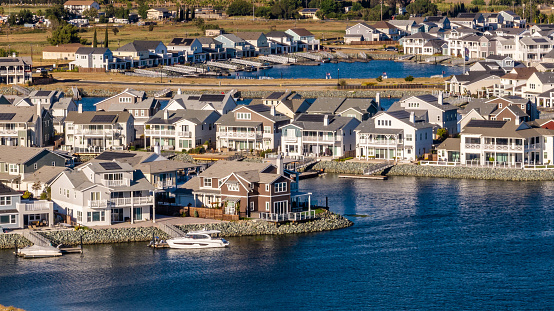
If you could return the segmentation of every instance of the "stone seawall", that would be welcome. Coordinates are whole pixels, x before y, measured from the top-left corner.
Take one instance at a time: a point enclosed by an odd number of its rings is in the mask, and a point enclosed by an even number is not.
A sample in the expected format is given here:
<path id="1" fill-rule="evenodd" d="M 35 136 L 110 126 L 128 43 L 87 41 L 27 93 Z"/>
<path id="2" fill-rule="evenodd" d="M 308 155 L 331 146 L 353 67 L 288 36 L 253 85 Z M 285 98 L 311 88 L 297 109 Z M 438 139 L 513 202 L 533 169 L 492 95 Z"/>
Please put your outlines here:
<path id="1" fill-rule="evenodd" d="M 323 169 L 327 173 L 352 174 L 363 174 L 364 170 L 375 168 L 381 164 L 358 162 L 348 162 L 326 161 L 320 161 L 310 168 L 312 170 L 319 170 Z"/>
<path id="2" fill-rule="evenodd" d="M 19 248 L 32 245 L 32 243 L 24 237 L 18 234 L 1 234 L 0 232 L 0 249 L 6 249 L 15 248 L 15 247 L 16 242 Z"/>
<path id="3" fill-rule="evenodd" d="M 398 165 L 391 168 L 387 174 L 391 176 L 407 176 L 430 177 L 451 178 L 472 179 L 495 180 L 526 181 L 554 181 L 554 170 L 532 170 L 492 168 L 453 167 L 421 166 L 423 165 Z"/>
<path id="4" fill-rule="evenodd" d="M 316 220 L 302 223 L 278 224 L 262 221 L 237 221 L 212 224 L 184 225 L 179 228 L 190 231 L 206 229 L 209 230 L 218 230 L 222 231 L 221 235 L 225 237 L 256 235 L 274 235 L 319 232 L 344 228 L 354 225 L 351 221 L 339 215 L 326 211 L 318 214 Z M 129 242 L 146 242 L 152 240 L 153 235 L 164 239 L 168 238 L 167 234 L 156 227 L 140 227 L 136 228 L 122 228 L 92 229 L 51 231 L 37 232 L 51 241 L 53 245 L 63 244 L 74 245 L 80 244 L 82 235 L 83 239 L 83 244 L 99 244 Z M 18 234 L 5 234 L 0 236 L 0 248 L 13 248 L 17 239 L 19 247 L 31 245 L 33 244 Z"/>

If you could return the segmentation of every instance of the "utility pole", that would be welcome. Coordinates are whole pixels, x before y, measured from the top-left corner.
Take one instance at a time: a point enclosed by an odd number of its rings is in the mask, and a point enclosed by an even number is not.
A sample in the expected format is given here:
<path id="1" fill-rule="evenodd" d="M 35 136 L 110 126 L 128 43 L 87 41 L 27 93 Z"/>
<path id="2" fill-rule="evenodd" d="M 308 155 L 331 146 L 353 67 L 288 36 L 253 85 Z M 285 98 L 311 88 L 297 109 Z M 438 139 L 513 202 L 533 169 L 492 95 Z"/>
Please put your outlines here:
<path id="1" fill-rule="evenodd" d="M 381 22 L 383 19 L 383 0 L 381 0 L 380 15 Z"/>

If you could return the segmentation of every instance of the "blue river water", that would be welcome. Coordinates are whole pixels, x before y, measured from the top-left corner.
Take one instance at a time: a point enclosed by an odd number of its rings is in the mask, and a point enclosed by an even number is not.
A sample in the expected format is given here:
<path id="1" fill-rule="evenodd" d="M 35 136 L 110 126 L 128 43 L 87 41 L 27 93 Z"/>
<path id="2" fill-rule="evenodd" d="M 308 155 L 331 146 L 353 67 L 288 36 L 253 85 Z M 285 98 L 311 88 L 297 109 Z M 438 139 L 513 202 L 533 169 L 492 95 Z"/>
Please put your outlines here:
<path id="1" fill-rule="evenodd" d="M 142 243 L 127 243 L 85 246 L 84 255 L 66 255 L 60 258 L 28 260 L 17 258 L 8 250 L 0 251 L 0 303 L 32 310 L 367 310 L 554 310 L 554 255 L 554 211 L 551 204 L 554 194 L 554 182 L 519 182 L 393 177 L 386 181 L 340 179 L 330 174 L 324 177 L 302 181 L 300 190 L 309 191 L 322 203 L 327 195 L 332 211 L 346 215 L 355 223 L 353 227 L 329 232 L 294 235 L 229 238 L 231 245 L 228 249 L 208 250 L 151 250 Z"/>
<path id="2" fill-rule="evenodd" d="M 383 75 L 385 73 L 388 78 L 404 78 L 409 75 L 416 77 L 427 77 L 444 74 L 446 76 L 462 73 L 463 68 L 440 65 L 426 64 L 420 64 L 409 62 L 379 61 L 344 63 L 324 63 L 318 66 L 291 66 L 277 65 L 270 69 L 263 70 L 256 72 L 241 72 L 235 73 L 228 77 L 234 79 L 237 75 L 240 77 L 254 77 L 265 76 L 273 78 L 294 79 L 325 79 L 329 76 L 332 80 L 349 78 L 356 79 L 373 79 Z"/>

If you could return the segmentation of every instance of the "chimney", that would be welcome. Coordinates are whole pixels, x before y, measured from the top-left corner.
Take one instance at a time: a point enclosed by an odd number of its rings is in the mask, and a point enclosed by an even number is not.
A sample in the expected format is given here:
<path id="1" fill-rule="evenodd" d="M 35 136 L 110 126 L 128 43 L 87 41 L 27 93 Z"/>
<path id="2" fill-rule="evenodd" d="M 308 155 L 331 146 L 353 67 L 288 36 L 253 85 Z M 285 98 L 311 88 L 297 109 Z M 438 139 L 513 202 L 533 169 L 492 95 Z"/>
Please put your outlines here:
<path id="1" fill-rule="evenodd" d="M 329 125 L 329 117 L 328 115 L 324 115 L 324 119 L 323 122 L 324 124 L 322 125 L 327 126 Z"/>
<path id="2" fill-rule="evenodd" d="M 410 112 L 410 116 L 409 119 L 410 123 L 414 123 L 415 125 L 415 114 L 412 110 L 412 112 Z"/>
<path id="3" fill-rule="evenodd" d="M 270 107 L 270 114 L 273 116 L 275 116 L 276 112 L 275 111 L 275 107 L 276 106 L 272 105 Z"/>
<path id="4" fill-rule="evenodd" d="M 13 58 L 16 58 L 17 57 L 15 52 L 13 52 L 12 55 Z"/>
<path id="5" fill-rule="evenodd" d="M 161 153 L 161 148 L 158 142 L 157 141 L 153 148 L 154 153 L 160 155 Z"/>
<path id="6" fill-rule="evenodd" d="M 166 120 L 169 118 L 169 113 L 167 109 L 164 109 L 163 112 L 163 119 Z"/>
<path id="7" fill-rule="evenodd" d="M 277 155 L 276 163 L 278 174 L 283 175 L 284 171 L 284 167 L 282 155 L 280 154 Z"/>
<path id="8" fill-rule="evenodd" d="M 79 104 L 78 107 L 78 113 L 80 113 L 80 115 L 83 111 L 83 109 L 82 104 Z"/>
<path id="9" fill-rule="evenodd" d="M 515 120 L 515 125 L 518 126 L 520 125 L 520 121 L 519 117 L 516 117 Z"/>
<path id="10" fill-rule="evenodd" d="M 178 87 L 177 94 L 177 95 L 181 95 L 182 93 L 181 89 L 179 88 Z"/>
<path id="11" fill-rule="evenodd" d="M 444 104 L 443 101 L 443 93 L 441 90 L 438 95 L 438 103 L 439 105 L 443 105 Z"/>
<path id="12" fill-rule="evenodd" d="M 375 101 L 377 104 L 377 108 L 380 108 L 380 92 L 377 92 L 375 97 Z"/>

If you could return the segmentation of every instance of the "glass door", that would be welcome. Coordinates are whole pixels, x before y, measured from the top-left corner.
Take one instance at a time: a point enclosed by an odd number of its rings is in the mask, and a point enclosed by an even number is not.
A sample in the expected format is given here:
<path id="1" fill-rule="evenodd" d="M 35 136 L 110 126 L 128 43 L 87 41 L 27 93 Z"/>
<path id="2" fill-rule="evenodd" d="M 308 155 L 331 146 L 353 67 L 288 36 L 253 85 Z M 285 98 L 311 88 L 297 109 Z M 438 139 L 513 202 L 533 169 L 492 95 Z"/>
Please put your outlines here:
<path id="1" fill-rule="evenodd" d="M 138 207 L 140 208 L 134 208 L 133 211 L 133 219 L 136 220 L 141 220 L 143 219 L 142 212 L 142 208 Z"/>

